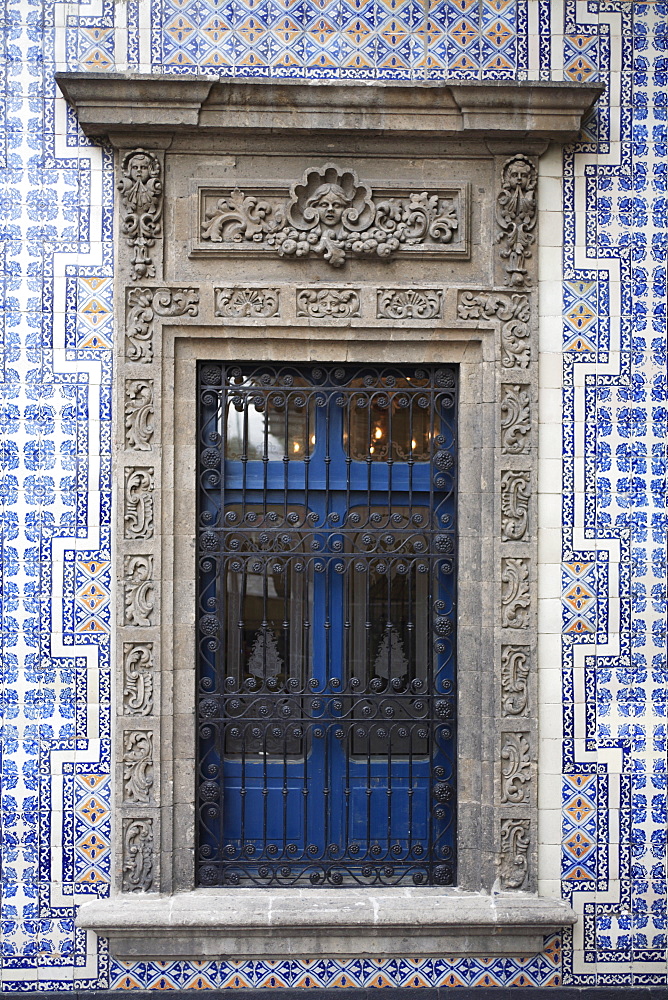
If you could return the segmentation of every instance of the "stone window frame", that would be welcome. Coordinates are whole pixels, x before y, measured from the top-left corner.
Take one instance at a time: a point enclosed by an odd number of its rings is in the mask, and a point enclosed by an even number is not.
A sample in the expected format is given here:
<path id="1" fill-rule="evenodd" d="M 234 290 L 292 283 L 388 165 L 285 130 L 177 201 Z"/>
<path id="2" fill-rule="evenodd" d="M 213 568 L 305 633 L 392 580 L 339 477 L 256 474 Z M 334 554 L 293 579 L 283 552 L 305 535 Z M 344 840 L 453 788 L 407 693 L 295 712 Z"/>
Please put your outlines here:
<path id="1" fill-rule="evenodd" d="M 572 139 L 601 88 L 562 84 L 402 86 L 365 86 L 363 104 L 357 88 L 226 82 L 101 74 L 58 74 L 58 82 L 88 135 L 107 138 L 119 149 L 120 222 L 117 295 L 120 335 L 116 361 L 116 579 L 117 583 L 115 783 L 116 885 L 111 899 L 83 904 L 78 925 L 108 936 L 112 952 L 121 958 L 194 958 L 364 955 L 517 954 L 540 951 L 544 934 L 576 921 L 565 902 L 535 896 L 537 881 L 537 558 L 537 317 L 535 255 L 520 259 L 529 280 L 507 266 L 508 232 L 499 220 L 493 288 L 465 285 L 444 289 L 442 318 L 400 325 L 374 315 L 352 329 L 347 324 L 325 324 L 315 338 L 312 324 L 295 316 L 246 321 L 214 315 L 214 284 L 194 286 L 163 281 L 164 155 L 175 135 L 210 129 L 218 148 L 226 130 L 316 131 L 323 145 L 358 128 L 373 134 L 392 132 L 415 154 L 423 135 L 468 137 L 485 142 L 502 195 L 504 167 L 515 157 L 536 166 L 549 139 Z M 457 888 L 195 889 L 194 879 L 195 809 L 195 520 L 196 366 L 198 360 L 405 362 L 455 363 L 460 367 L 459 442 L 463 460 L 459 475 Z M 127 165 L 137 152 L 136 127 L 142 126 L 141 149 L 152 178 L 150 210 L 134 216 L 123 190 Z M 297 275 L 284 281 L 291 290 L 301 282 Z"/>

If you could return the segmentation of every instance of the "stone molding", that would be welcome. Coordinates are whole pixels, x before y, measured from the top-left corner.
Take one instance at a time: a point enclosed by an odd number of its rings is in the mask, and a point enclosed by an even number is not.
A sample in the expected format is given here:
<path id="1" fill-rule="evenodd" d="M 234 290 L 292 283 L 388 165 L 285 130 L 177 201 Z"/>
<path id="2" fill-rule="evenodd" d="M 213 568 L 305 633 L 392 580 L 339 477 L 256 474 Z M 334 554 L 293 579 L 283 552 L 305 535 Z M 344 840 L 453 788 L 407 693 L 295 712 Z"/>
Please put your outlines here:
<path id="1" fill-rule="evenodd" d="M 520 83 L 465 81 L 454 83 L 323 83 L 288 81 L 220 81 L 195 75 L 134 74 L 63 72 L 55 74 L 60 91 L 75 109 L 83 132 L 90 137 L 106 137 L 127 148 L 129 134 L 174 135 L 195 130 L 216 131 L 250 129 L 256 132 L 280 130 L 307 133 L 337 130 L 399 135 L 452 137 L 463 136 L 493 141 L 499 139 L 522 143 L 526 147 L 536 140 L 573 141 L 579 133 L 582 120 L 601 94 L 604 86 L 568 82 L 528 81 Z"/>
<path id="2" fill-rule="evenodd" d="M 525 893 L 484 895 L 445 891 L 436 888 L 414 889 L 390 887 L 374 891 L 367 889 L 289 889 L 273 890 L 232 889 L 225 891 L 200 890 L 172 896 L 142 895 L 83 903 L 79 911 L 77 925 L 108 936 L 111 953 L 124 960 L 143 958 L 155 960 L 247 958 L 269 960 L 290 956 L 383 958 L 405 953 L 417 958 L 439 957 L 444 954 L 495 956 L 539 953 L 546 934 L 575 922 L 576 914 L 561 900 L 540 899 Z M 516 827 L 510 826 L 509 836 L 517 852 Z M 133 831 L 136 839 L 143 831 Z"/>
<path id="3" fill-rule="evenodd" d="M 160 229 L 146 235 L 145 254 L 131 240 L 119 238 L 116 303 L 124 348 L 116 353 L 116 571 L 118 580 L 115 829 L 115 895 L 81 907 L 79 925 L 109 936 L 112 952 L 123 957 L 275 957 L 278 939 L 281 955 L 392 954 L 520 954 L 540 951 L 543 935 L 576 919 L 565 903 L 533 896 L 537 885 L 537 515 L 537 334 L 535 180 L 546 140 L 572 138 L 601 88 L 567 84 L 327 85 L 223 82 L 189 77 L 60 74 L 59 82 L 89 136 L 108 136 L 118 148 L 119 181 L 133 163 L 149 174 L 160 163 Z M 198 361 L 452 363 L 461 366 L 458 573 L 458 890 L 345 887 L 321 890 L 195 890 L 195 627 L 196 589 L 195 528 L 196 366 Z M 319 180 L 332 161 L 363 199 L 458 190 L 472 192 L 459 216 L 472 237 L 466 253 L 393 254 L 390 260 L 346 251 L 334 285 L 326 255 L 262 253 L 201 253 L 202 192 L 279 197 L 281 204 L 316 172 Z M 156 187 L 128 194 L 150 203 Z M 440 138 L 466 137 L 445 150 Z M 139 276 L 138 256 L 154 269 Z"/>

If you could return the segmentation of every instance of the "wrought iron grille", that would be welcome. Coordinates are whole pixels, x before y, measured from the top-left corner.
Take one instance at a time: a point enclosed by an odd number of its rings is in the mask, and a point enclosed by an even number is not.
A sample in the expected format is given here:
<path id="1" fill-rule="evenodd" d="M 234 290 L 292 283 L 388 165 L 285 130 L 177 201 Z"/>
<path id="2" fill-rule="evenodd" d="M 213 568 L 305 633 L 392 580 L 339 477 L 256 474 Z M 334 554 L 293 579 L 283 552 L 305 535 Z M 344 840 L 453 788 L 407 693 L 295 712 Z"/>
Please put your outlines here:
<path id="1" fill-rule="evenodd" d="M 386 884 L 453 884 L 455 875 L 455 763 L 456 369 L 442 366 L 286 365 L 201 363 L 198 370 L 198 809 L 197 877 L 199 885 Z"/>

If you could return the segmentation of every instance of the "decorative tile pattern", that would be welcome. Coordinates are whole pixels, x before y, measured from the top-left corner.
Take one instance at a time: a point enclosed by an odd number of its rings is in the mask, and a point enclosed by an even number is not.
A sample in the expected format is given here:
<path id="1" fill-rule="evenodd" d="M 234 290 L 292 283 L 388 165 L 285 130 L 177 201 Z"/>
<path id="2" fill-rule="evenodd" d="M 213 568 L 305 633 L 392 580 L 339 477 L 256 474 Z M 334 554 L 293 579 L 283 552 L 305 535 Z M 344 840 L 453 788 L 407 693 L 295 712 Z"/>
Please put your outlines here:
<path id="1" fill-rule="evenodd" d="M 0 764 L 1 788 L 0 983 L 3 992 L 85 989 L 202 989 L 291 985 L 307 987 L 481 985 L 666 985 L 666 784 L 668 689 L 666 658 L 666 584 L 668 393 L 666 382 L 667 46 L 668 4 L 662 0 L 369 0 L 152 0 L 150 5 L 99 0 L 72 5 L 10 0 L 3 16 L 7 43 L 0 114 L 4 160 L 1 174 L 3 335 L 0 359 Z M 113 349 L 113 157 L 82 136 L 69 109 L 55 117 L 55 66 L 88 71 L 132 70 L 319 79 L 562 79 L 605 82 L 608 90 L 563 161 L 563 305 L 562 627 L 563 739 L 561 892 L 582 913 L 583 945 L 575 951 L 573 934 L 548 940 L 542 954 L 521 961 L 467 960 L 361 962 L 111 963 L 105 949 L 73 927 L 76 903 L 108 890 L 110 875 L 109 681 L 110 571 L 111 353 Z"/>

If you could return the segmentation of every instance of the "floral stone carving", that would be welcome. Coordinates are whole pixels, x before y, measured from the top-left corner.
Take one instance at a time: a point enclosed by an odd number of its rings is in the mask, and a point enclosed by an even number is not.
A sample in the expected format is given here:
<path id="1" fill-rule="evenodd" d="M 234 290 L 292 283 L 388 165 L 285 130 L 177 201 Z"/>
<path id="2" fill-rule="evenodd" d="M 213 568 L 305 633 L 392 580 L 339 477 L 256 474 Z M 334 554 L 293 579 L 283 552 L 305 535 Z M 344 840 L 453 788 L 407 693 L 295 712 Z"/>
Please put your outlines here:
<path id="1" fill-rule="evenodd" d="M 121 176 L 118 183 L 121 202 L 121 230 L 133 252 L 131 264 L 131 280 L 138 281 L 157 276 L 155 266 L 149 251 L 162 234 L 163 189 L 161 179 L 161 164 L 155 155 L 139 148 L 126 154 L 121 162 Z"/>
<path id="2" fill-rule="evenodd" d="M 503 165 L 501 173 L 501 190 L 497 196 L 496 217 L 500 231 L 496 237 L 501 246 L 500 257 L 506 262 L 505 269 L 507 273 L 506 284 L 516 288 L 522 288 L 530 284 L 527 274 L 526 262 L 532 256 L 531 247 L 535 240 L 537 170 L 531 160 L 522 154 L 517 154 L 506 161 Z"/>
<path id="3" fill-rule="evenodd" d="M 307 169 L 300 181 L 292 185 L 286 203 L 249 195 L 236 188 L 203 213 L 202 241 L 243 244 L 246 240 L 274 250 L 283 257 L 322 257 L 334 267 L 341 267 L 350 256 L 377 256 L 385 259 L 401 248 L 423 246 L 437 247 L 451 242 L 460 224 L 455 198 L 424 192 L 376 198 L 369 186 L 361 182 L 354 171 L 327 164 L 323 167 Z"/>
<path id="4" fill-rule="evenodd" d="M 525 646 L 505 645 L 502 649 L 501 663 L 502 713 L 505 717 L 524 716 L 528 715 L 528 680 L 530 672 L 530 648 Z"/>
<path id="5" fill-rule="evenodd" d="M 506 368 L 527 368 L 530 361 L 530 322 L 531 310 L 528 295 L 488 292 L 477 292 L 463 291 L 459 293 L 458 318 L 465 320 L 479 320 L 497 318 L 501 321 L 501 335 L 502 365 Z"/>

